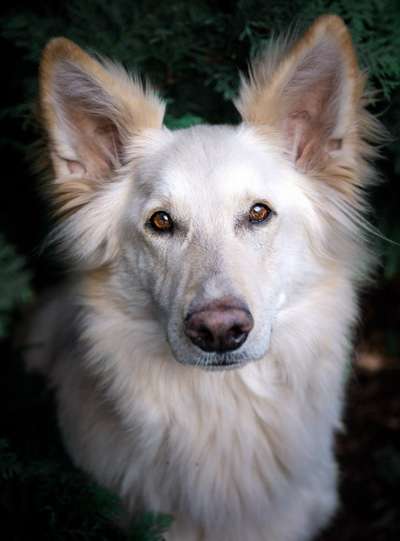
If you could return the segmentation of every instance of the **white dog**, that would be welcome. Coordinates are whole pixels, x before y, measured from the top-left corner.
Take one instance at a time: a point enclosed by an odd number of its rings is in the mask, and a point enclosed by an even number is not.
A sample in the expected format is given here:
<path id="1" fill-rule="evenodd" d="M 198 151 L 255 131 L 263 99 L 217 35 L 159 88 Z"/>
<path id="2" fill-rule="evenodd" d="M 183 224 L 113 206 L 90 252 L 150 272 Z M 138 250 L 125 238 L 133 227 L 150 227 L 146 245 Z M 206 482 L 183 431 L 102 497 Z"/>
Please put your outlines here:
<path id="1" fill-rule="evenodd" d="M 174 541 L 297 541 L 311 539 L 329 520 L 337 507 L 336 468 L 333 452 L 334 432 L 340 427 L 345 379 L 348 370 L 352 327 L 357 317 L 357 288 L 368 276 L 371 260 L 364 237 L 364 190 L 374 177 L 368 162 L 379 125 L 365 110 L 364 83 L 346 27 L 337 16 L 323 16 L 294 44 L 276 43 L 253 66 L 249 80 L 243 79 L 236 105 L 244 121 L 238 126 L 199 126 L 171 132 L 163 126 L 164 102 L 115 64 L 94 59 L 65 38 L 51 40 L 44 52 L 40 73 L 40 106 L 51 170 L 50 193 L 61 219 L 54 237 L 70 257 L 75 272 L 70 284 L 44 304 L 30 333 L 43 347 L 30 354 L 29 366 L 46 372 L 56 392 L 61 430 L 74 462 L 121 497 L 130 516 L 142 510 L 172 514 L 174 521 L 166 539 Z"/>

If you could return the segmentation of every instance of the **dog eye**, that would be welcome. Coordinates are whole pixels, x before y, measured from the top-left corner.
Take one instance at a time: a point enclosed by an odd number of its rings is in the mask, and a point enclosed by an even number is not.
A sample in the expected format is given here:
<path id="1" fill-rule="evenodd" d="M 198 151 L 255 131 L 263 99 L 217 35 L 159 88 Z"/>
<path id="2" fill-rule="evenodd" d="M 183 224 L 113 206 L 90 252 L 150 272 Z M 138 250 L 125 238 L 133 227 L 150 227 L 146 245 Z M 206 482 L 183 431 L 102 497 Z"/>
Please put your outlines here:
<path id="1" fill-rule="evenodd" d="M 149 222 L 153 230 L 157 232 L 171 232 L 173 228 L 173 221 L 169 215 L 169 214 L 164 211 L 157 211 L 150 218 Z"/>
<path id="2" fill-rule="evenodd" d="M 249 213 L 248 218 L 250 223 L 256 224 L 257 223 L 261 223 L 267 220 L 270 216 L 272 212 L 270 208 L 266 205 L 262 203 L 257 203 L 251 207 Z"/>

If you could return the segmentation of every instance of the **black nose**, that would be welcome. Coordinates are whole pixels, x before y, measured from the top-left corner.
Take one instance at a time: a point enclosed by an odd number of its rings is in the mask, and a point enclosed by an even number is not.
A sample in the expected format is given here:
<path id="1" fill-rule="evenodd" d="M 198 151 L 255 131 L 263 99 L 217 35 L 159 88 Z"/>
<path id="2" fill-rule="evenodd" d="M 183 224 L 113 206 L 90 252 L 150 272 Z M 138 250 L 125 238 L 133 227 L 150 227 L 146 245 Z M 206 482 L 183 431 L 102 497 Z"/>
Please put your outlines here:
<path id="1" fill-rule="evenodd" d="M 252 329 L 254 324 L 252 316 L 249 310 L 239 301 L 232 297 L 227 297 L 222 299 L 212 302 L 190 313 L 186 318 L 184 324 L 184 332 L 195 345 L 208 352 L 222 352 L 231 351 L 239 348 L 246 340 L 248 335 Z"/>

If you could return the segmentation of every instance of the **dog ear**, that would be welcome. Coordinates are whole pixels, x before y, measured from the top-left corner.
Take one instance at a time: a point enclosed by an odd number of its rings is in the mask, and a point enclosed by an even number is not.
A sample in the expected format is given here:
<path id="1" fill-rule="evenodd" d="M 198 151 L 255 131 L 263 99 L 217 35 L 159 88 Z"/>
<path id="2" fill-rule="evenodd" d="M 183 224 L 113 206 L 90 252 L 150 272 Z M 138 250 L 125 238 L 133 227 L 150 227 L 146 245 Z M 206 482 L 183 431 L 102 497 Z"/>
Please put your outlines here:
<path id="1" fill-rule="evenodd" d="M 40 110 L 41 118 L 47 134 L 51 159 L 56 182 L 60 183 L 68 180 L 82 182 L 89 184 L 109 177 L 116 168 L 123 164 L 125 146 L 130 137 L 147 128 L 161 128 L 164 111 L 164 105 L 151 90 L 145 90 L 139 81 L 133 79 L 119 66 L 107 61 L 98 61 L 84 52 L 75 44 L 64 38 L 57 38 L 50 41 L 44 51 L 40 68 Z"/>
<path id="2" fill-rule="evenodd" d="M 364 76 L 359 70 L 350 35 L 343 21 L 337 16 L 329 15 L 320 17 L 294 46 L 285 52 L 286 47 L 278 43 L 258 62 L 253 66 L 249 80 L 243 80 L 236 105 L 244 121 L 257 126 L 269 126 L 280 133 L 290 157 L 300 169 L 322 168 L 331 154 L 337 156 L 348 151 L 347 146 L 357 123 L 357 116 L 364 87 Z"/>

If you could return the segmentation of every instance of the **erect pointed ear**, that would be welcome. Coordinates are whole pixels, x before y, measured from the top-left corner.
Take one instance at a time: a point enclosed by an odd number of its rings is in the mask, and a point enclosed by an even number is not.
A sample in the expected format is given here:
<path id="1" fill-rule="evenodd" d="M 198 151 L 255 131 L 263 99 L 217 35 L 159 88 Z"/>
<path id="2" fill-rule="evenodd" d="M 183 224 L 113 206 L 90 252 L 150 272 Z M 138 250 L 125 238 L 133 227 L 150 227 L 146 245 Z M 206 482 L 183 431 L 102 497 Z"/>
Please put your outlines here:
<path id="1" fill-rule="evenodd" d="M 346 153 L 357 119 L 364 86 L 364 77 L 359 69 L 349 33 L 343 21 L 338 16 L 329 15 L 318 18 L 300 40 L 288 50 L 278 43 L 253 67 L 248 81 L 243 81 L 236 105 L 244 121 L 254 125 L 271 127 L 280 133 L 283 138 L 288 153 L 297 166 L 303 169 L 323 167 L 329 157 Z"/>
<path id="2" fill-rule="evenodd" d="M 132 78 L 119 66 L 107 61 L 101 62 L 88 55 L 72 42 L 64 38 L 57 38 L 50 41 L 44 51 L 40 67 L 40 113 L 47 135 L 56 183 L 70 180 L 88 183 L 109 177 L 115 169 L 123 163 L 125 145 L 130 138 L 144 129 L 161 127 L 164 111 L 164 105 L 151 90 L 145 90 L 140 82 Z"/>

